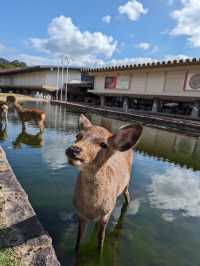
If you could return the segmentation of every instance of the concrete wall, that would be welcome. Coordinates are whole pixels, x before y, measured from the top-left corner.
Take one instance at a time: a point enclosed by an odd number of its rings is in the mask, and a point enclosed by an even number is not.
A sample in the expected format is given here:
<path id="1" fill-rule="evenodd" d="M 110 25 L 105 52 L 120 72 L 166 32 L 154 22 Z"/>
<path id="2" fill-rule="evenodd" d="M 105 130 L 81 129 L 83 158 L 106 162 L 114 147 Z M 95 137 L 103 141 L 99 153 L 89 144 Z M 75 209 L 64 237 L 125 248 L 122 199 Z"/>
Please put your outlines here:
<path id="1" fill-rule="evenodd" d="M 16 74 L 9 77 L 9 84 L 6 85 L 17 86 L 31 86 L 42 87 L 45 83 L 46 85 L 46 73 L 40 72 L 31 72 L 33 73 Z"/>
<path id="2" fill-rule="evenodd" d="M 5 86 L 30 87 L 55 87 L 56 89 L 57 83 L 57 70 L 49 71 L 51 70 L 47 71 L 41 71 L 26 73 L 21 73 L 10 75 L 0 76 L 0 86 Z M 73 81 L 71 80 L 76 80 L 81 81 L 81 72 L 78 70 L 69 70 L 69 82 Z M 67 77 L 66 70 L 64 72 L 64 84 L 66 81 Z M 62 86 L 61 81 L 61 70 L 60 73 L 60 87 Z"/>
<path id="3" fill-rule="evenodd" d="M 55 86 L 56 88 L 57 84 L 57 71 L 46 71 L 45 76 L 46 74 L 46 77 L 45 84 L 51 86 Z M 69 83 L 74 80 L 81 81 L 81 72 L 78 70 L 70 70 L 69 72 L 68 81 Z M 63 78 L 64 84 L 67 80 L 67 71 L 65 70 L 63 74 Z M 60 87 L 62 86 L 61 79 L 61 70 L 60 73 Z"/>
<path id="4" fill-rule="evenodd" d="M 102 92 L 110 94 L 143 95 L 150 95 L 154 96 L 156 95 L 175 96 L 198 97 L 200 98 L 200 90 L 188 90 L 188 79 L 191 73 L 200 73 L 200 66 L 179 66 L 181 67 L 155 68 L 157 69 L 130 70 L 106 72 L 98 72 L 90 74 L 95 76 L 95 86 L 94 88 L 96 92 L 102 93 Z M 128 90 L 112 89 L 104 89 L 105 81 L 105 77 L 110 76 L 119 77 L 127 75 L 130 77 L 130 84 Z"/>

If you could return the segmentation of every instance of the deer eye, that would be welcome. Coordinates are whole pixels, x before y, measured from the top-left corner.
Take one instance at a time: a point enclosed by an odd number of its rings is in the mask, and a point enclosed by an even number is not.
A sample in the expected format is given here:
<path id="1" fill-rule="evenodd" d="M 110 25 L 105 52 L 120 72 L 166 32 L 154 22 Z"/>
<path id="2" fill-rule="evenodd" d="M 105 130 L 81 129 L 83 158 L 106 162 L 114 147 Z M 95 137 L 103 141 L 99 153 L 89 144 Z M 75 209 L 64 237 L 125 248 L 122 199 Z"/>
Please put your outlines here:
<path id="1" fill-rule="evenodd" d="M 82 139 L 83 137 L 83 135 L 79 133 L 79 134 L 76 135 L 76 139 L 77 141 Z"/>
<path id="2" fill-rule="evenodd" d="M 105 149 L 109 147 L 108 146 L 105 142 L 101 142 L 100 144 L 100 148 L 101 147 Z"/>

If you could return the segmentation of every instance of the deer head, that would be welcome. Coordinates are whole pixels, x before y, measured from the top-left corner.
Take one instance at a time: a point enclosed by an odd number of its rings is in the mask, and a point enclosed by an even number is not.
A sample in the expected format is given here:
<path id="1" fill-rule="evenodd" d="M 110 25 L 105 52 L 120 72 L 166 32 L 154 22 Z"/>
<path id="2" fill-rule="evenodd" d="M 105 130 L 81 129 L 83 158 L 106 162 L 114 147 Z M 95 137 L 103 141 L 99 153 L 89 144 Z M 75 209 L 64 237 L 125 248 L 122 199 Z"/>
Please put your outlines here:
<path id="1" fill-rule="evenodd" d="M 114 153 L 119 152 L 124 152 L 134 147 L 135 147 L 142 132 L 142 126 L 138 125 L 131 125 L 120 128 L 118 132 L 114 135 L 106 129 L 102 127 L 93 125 L 84 115 L 81 115 L 79 120 L 82 130 L 77 134 L 75 143 L 66 150 L 66 154 L 68 158 L 71 165 L 77 166 L 82 169 L 89 167 L 96 169 L 102 166 Z"/>
<path id="2" fill-rule="evenodd" d="M 10 95 L 6 97 L 6 103 L 9 104 L 14 104 L 16 101 L 16 97 L 11 95 Z"/>
<path id="3" fill-rule="evenodd" d="M 3 113 L 6 114 L 7 114 L 8 110 L 8 105 L 7 104 L 3 104 L 1 108 Z"/>

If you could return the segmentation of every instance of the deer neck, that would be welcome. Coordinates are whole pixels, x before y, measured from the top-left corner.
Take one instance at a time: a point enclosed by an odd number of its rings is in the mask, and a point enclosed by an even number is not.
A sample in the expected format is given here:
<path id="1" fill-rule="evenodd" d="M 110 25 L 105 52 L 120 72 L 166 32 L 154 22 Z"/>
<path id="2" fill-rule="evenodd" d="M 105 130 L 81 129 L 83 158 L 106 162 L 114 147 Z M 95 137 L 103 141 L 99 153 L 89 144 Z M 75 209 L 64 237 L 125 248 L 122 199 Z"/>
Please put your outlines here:
<path id="1" fill-rule="evenodd" d="M 100 150 L 99 152 L 92 163 L 89 164 L 86 168 L 81 171 L 83 175 L 88 176 L 88 178 L 95 178 L 95 176 L 98 176 L 98 172 L 101 171 L 101 172 L 105 170 L 106 166 L 106 165 L 108 161 L 114 153 L 114 151 L 110 149 L 105 150 Z"/>
<path id="2" fill-rule="evenodd" d="M 16 103 L 15 106 L 17 112 L 20 113 L 24 110 L 23 109 L 22 106 L 18 103 Z"/>

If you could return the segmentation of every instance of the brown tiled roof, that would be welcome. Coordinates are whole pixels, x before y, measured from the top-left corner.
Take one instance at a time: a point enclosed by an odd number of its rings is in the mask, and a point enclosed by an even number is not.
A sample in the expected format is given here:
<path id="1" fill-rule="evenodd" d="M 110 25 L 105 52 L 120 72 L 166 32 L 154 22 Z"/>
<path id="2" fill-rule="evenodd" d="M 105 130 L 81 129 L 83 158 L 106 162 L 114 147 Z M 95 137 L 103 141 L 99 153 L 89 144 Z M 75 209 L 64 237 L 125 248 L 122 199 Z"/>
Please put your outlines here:
<path id="1" fill-rule="evenodd" d="M 139 69 L 145 69 L 163 67 L 172 67 L 177 66 L 196 65 L 200 65 L 200 58 L 190 58 L 192 59 L 188 59 L 182 60 L 184 59 L 177 60 L 159 61 L 143 63 L 134 64 L 124 65 L 114 65 L 101 67 L 89 68 L 82 68 L 81 71 L 84 72 L 95 72 L 114 71 L 130 70 Z"/>

